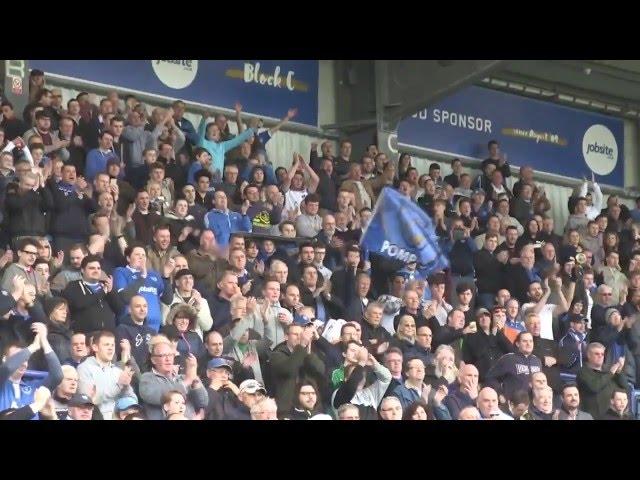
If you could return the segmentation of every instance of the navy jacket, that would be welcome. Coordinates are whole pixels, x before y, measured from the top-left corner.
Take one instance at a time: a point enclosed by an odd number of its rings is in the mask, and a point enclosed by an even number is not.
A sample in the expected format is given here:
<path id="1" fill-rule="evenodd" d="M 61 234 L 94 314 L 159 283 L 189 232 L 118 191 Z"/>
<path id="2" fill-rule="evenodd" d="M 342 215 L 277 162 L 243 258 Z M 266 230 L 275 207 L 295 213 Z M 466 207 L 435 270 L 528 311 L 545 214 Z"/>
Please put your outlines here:
<path id="1" fill-rule="evenodd" d="M 532 354 L 526 357 L 523 354 L 519 353 L 510 353 L 502 356 L 487 374 L 487 384 L 498 391 L 502 391 L 508 399 L 516 390 L 528 390 L 530 377 L 534 373 L 542 371 L 542 361 Z"/>
<path id="2" fill-rule="evenodd" d="M 117 355 L 119 356 L 121 351 L 120 346 L 120 341 L 124 339 L 128 340 L 131 346 L 131 354 L 140 368 L 144 368 L 147 364 L 150 355 L 148 345 L 152 336 L 157 333 L 147 325 L 146 318 L 142 325 L 139 325 L 134 322 L 130 315 L 126 315 L 122 320 L 116 329 L 116 343 Z"/>

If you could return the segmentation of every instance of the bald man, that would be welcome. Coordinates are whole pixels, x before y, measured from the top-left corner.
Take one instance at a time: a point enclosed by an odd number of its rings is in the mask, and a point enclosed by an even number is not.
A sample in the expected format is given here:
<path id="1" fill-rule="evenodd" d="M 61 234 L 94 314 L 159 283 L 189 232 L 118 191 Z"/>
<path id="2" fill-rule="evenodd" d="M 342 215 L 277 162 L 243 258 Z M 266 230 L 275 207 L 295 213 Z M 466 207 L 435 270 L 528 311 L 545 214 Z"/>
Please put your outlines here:
<path id="1" fill-rule="evenodd" d="M 452 387 L 447 396 L 443 402 L 449 411 L 452 418 L 458 418 L 462 410 L 467 407 L 475 405 L 478 394 L 478 383 L 479 373 L 477 368 L 471 364 L 466 364 L 459 370 L 457 382 Z"/>
<path id="2" fill-rule="evenodd" d="M 482 419 L 489 420 L 513 420 L 513 418 L 501 411 L 498 406 L 498 396 L 496 391 L 490 387 L 484 387 L 479 393 L 477 400 L 477 407 L 480 412 Z"/>
<path id="3" fill-rule="evenodd" d="M 117 353 L 119 356 L 122 349 L 123 340 L 127 340 L 130 346 L 131 354 L 140 368 L 145 370 L 149 357 L 149 352 L 148 345 L 152 336 L 156 334 L 154 330 L 147 324 L 148 305 L 145 298 L 139 295 L 134 295 L 129 302 L 129 309 L 130 313 L 123 319 L 116 329 L 116 343 Z"/>
<path id="4" fill-rule="evenodd" d="M 459 412 L 457 419 L 460 420 L 481 420 L 482 418 L 477 408 L 473 406 L 464 408 Z"/>

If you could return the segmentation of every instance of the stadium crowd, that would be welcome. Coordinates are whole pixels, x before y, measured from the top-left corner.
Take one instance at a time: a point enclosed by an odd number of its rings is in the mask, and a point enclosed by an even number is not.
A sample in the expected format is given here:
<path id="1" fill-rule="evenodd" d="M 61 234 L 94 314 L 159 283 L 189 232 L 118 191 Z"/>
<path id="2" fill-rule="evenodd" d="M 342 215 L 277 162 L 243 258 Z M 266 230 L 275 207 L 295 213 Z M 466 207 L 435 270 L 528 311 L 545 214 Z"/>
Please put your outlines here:
<path id="1" fill-rule="evenodd" d="M 329 419 L 352 420 L 631 420 L 640 366 L 640 208 L 630 210 L 613 194 L 605 200 L 595 178 L 586 179 L 567 201 L 568 223 L 556 229 L 550 203 L 531 166 L 520 167 L 518 182 L 507 188 L 511 170 L 497 142 L 491 141 L 480 171 L 465 170 L 459 159 L 452 160 L 453 173 L 442 178 L 439 163 L 431 163 L 428 174 L 419 175 L 408 153 L 391 160 L 372 143 L 364 152 L 353 152 L 349 140 L 316 144 L 275 170 L 264 146 L 298 111 L 290 108 L 280 123 L 266 130 L 255 117 L 243 120 L 242 105 L 236 103 L 234 120 L 209 111 L 197 127 L 186 118 L 184 102 L 150 110 L 134 96 L 111 92 L 100 100 L 85 92 L 64 100 L 61 89 L 47 88 L 43 71 L 31 71 L 28 106 L 20 113 L 3 97 L 0 127 L 0 349 L 0 419 L 56 420 L 214 420 Z M 382 256 L 359 245 L 383 189 L 394 189 L 417 203 L 432 220 L 449 268 L 424 276 L 418 265 Z M 237 135 L 230 134 L 230 121 L 237 123 Z"/>

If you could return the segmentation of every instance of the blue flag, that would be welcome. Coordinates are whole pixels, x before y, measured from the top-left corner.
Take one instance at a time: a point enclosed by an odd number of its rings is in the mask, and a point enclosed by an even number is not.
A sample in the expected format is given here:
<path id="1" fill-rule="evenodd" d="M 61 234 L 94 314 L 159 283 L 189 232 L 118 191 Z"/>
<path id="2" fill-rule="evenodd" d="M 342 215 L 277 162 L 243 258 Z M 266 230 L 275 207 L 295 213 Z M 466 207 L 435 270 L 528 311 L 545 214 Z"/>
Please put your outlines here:
<path id="1" fill-rule="evenodd" d="M 382 191 L 375 205 L 372 217 L 360 240 L 360 245 L 377 254 L 408 263 L 417 262 L 419 271 L 425 275 L 447 268 L 449 264 L 447 257 L 441 252 L 433 223 L 430 217 L 415 203 L 392 188 L 386 187 Z"/>

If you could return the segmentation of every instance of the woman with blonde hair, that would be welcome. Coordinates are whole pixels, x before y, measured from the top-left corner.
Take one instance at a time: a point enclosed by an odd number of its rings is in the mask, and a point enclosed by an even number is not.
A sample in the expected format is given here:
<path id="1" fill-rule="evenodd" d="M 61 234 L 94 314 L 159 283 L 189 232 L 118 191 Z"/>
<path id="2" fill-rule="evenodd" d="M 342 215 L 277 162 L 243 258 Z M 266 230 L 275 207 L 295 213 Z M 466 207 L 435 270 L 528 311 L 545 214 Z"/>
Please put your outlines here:
<path id="1" fill-rule="evenodd" d="M 434 364 L 428 368 L 425 378 L 425 382 L 436 388 L 441 385 L 449 386 L 455 382 L 458 376 L 458 369 L 455 364 L 455 353 L 453 348 L 449 345 L 441 345 L 436 349 L 434 357 Z"/>

